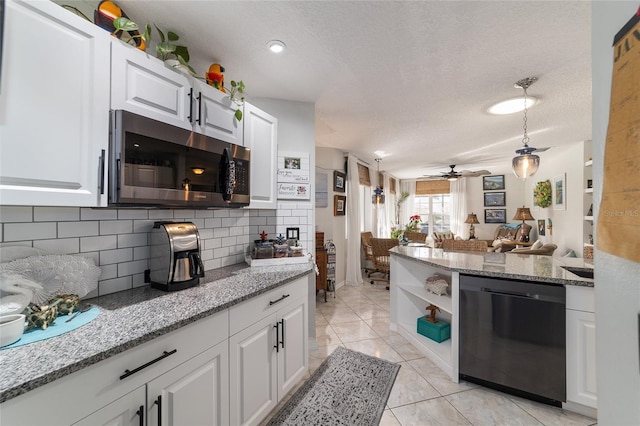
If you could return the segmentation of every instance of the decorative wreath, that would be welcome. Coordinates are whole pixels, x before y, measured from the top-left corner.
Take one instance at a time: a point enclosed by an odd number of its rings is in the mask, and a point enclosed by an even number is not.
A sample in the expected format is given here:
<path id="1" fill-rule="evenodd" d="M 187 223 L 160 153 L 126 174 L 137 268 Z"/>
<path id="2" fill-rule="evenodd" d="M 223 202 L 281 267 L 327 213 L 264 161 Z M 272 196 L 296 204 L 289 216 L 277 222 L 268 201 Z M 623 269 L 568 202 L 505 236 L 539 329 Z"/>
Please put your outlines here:
<path id="1" fill-rule="evenodd" d="M 552 197 L 552 189 L 550 180 L 545 180 L 547 181 L 538 182 L 534 190 L 534 198 L 535 204 L 543 208 L 549 207 L 551 205 Z"/>

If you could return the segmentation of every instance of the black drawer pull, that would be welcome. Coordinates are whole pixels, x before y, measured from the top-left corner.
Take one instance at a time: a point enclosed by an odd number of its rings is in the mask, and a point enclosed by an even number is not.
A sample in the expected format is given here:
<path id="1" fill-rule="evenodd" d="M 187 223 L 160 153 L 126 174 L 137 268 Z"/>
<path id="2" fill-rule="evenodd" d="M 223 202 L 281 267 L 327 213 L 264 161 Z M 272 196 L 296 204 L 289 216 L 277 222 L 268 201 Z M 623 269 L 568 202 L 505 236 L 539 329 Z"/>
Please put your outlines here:
<path id="1" fill-rule="evenodd" d="M 155 359 L 150 361 L 147 363 L 138 367 L 133 370 L 128 370 L 130 369 L 125 370 L 124 374 L 120 376 L 120 381 L 146 368 L 155 363 L 156 363 L 165 358 L 176 353 L 177 349 L 168 352 L 164 350 L 162 355 Z"/>
<path id="2" fill-rule="evenodd" d="M 136 411 L 136 415 L 140 416 L 139 417 L 139 426 L 144 426 L 144 406 L 142 405 L 138 408 L 140 409 Z"/>
<path id="3" fill-rule="evenodd" d="M 158 417 L 157 424 L 158 426 L 162 426 L 162 400 L 161 395 L 158 395 L 158 396 L 155 402 L 154 400 L 154 405 L 157 405 L 158 407 Z"/>
<path id="4" fill-rule="evenodd" d="M 289 294 L 285 294 L 279 299 L 275 301 L 271 301 L 269 302 L 269 306 L 273 305 L 281 301 L 290 296 Z"/>

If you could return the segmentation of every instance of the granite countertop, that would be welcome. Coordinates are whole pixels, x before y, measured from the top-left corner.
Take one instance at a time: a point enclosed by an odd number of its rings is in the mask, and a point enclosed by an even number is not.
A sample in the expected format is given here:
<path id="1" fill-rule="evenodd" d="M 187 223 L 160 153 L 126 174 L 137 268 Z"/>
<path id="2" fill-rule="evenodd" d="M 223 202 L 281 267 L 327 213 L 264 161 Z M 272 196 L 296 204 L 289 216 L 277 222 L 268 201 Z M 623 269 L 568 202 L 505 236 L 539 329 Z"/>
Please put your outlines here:
<path id="1" fill-rule="evenodd" d="M 441 249 L 435 249 L 427 247 L 417 247 L 397 246 L 390 251 L 393 256 L 398 256 L 429 264 L 435 267 L 466 274 L 533 281 L 554 284 L 583 286 L 594 287 L 594 280 L 589 278 L 583 278 L 566 270 L 561 267 L 566 266 L 582 269 L 593 269 L 593 265 L 590 261 L 580 258 L 572 258 L 502 253 L 446 252 Z"/>
<path id="2" fill-rule="evenodd" d="M 100 309 L 100 315 L 88 324 L 63 335 L 15 348 L 0 350 L 0 403 L 55 380 L 198 320 L 218 312 L 310 273 L 313 269 L 311 263 L 262 267 L 250 267 L 240 264 L 208 271 L 198 287 L 168 293 L 146 286 L 86 300 Z"/>

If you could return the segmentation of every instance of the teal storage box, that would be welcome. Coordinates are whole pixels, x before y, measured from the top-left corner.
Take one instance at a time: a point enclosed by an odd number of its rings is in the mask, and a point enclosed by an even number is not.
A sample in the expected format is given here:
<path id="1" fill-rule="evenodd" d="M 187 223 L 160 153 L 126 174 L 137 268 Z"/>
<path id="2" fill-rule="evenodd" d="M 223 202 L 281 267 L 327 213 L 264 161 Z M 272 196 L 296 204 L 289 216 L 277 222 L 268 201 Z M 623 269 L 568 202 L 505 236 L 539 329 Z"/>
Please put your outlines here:
<path id="1" fill-rule="evenodd" d="M 451 332 L 450 328 L 450 324 L 439 319 L 438 318 L 437 323 L 430 323 L 424 316 L 417 319 L 417 332 L 422 335 L 427 337 L 439 343 L 446 340 L 450 338 Z"/>

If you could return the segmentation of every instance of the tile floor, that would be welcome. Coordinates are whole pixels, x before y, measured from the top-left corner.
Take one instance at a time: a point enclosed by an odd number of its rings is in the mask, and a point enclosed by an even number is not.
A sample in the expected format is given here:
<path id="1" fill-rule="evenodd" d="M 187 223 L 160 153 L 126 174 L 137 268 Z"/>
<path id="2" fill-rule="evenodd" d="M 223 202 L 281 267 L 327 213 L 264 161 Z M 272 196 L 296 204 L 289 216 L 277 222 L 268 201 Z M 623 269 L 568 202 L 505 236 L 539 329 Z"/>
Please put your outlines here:
<path id="1" fill-rule="evenodd" d="M 335 299 L 330 295 L 326 304 L 321 294 L 316 299 L 316 326 L 318 349 L 310 350 L 309 369 L 311 374 L 336 347 L 341 346 L 401 364 L 401 368 L 391 393 L 380 425 L 386 425 L 550 425 L 592 425 L 596 423 L 594 419 L 499 392 L 466 382 L 454 383 L 436 366 L 415 349 L 409 342 L 397 333 L 389 331 L 389 309 L 390 295 L 382 282 L 371 286 L 367 281 L 361 286 L 345 286 L 337 290 Z"/>

